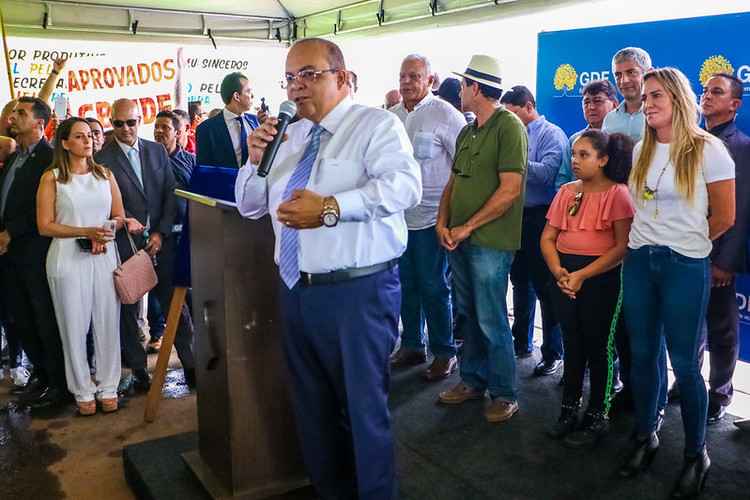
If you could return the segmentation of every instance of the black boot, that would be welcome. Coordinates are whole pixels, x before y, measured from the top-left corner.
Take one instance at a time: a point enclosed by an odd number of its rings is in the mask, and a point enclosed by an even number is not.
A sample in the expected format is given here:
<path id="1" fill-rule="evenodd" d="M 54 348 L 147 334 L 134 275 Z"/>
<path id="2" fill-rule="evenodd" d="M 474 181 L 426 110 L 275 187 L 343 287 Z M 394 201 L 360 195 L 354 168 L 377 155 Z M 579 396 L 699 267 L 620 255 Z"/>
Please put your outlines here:
<path id="1" fill-rule="evenodd" d="M 644 438 L 636 438 L 634 447 L 624 464 L 618 471 L 619 476 L 626 478 L 633 477 L 648 469 L 651 464 L 659 446 L 659 438 L 655 431 Z"/>
<path id="2" fill-rule="evenodd" d="M 554 439 L 560 439 L 564 437 L 575 429 L 578 423 L 578 417 L 579 405 L 566 405 L 562 405 L 561 413 L 558 419 L 547 431 L 548 436 Z"/>
<path id="3" fill-rule="evenodd" d="M 577 430 L 569 434 L 564 440 L 565 446 L 575 449 L 593 448 L 599 441 L 604 436 L 609 432 L 609 418 L 602 412 L 589 412 L 587 411 L 583 419 L 581 427 Z"/>
<path id="4" fill-rule="evenodd" d="M 685 456 L 684 464 L 679 478 L 671 495 L 671 499 L 683 499 L 696 498 L 704 488 L 706 480 L 711 463 L 710 459 L 705 448 L 700 453 L 694 456 Z"/>

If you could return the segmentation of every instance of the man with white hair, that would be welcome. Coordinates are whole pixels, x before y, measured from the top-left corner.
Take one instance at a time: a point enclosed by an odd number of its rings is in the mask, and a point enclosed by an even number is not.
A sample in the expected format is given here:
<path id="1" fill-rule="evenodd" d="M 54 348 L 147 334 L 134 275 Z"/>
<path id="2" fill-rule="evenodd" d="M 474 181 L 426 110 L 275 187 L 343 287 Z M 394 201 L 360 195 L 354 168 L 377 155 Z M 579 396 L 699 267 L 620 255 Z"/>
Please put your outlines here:
<path id="1" fill-rule="evenodd" d="M 636 142 L 640 141 L 643 135 L 645 123 L 645 116 L 642 109 L 642 93 L 644 81 L 643 76 L 652 66 L 650 55 L 643 49 L 636 47 L 626 47 L 618 51 L 612 58 L 612 70 L 615 76 L 617 87 L 624 99 L 619 106 L 607 114 L 602 125 L 602 131 L 609 133 L 622 133 L 628 135 Z"/>
<path id="2" fill-rule="evenodd" d="M 456 148 L 456 139 L 466 123 L 462 114 L 450 104 L 434 96 L 431 91 L 434 78 L 428 58 L 413 53 L 403 60 L 399 73 L 400 91 L 404 101 L 389 109 L 402 120 L 414 149 L 414 157 L 420 165 L 422 176 L 422 198 L 420 204 L 404 211 L 408 230 L 407 249 L 400 259 L 399 268 L 402 291 L 401 317 L 403 328 L 401 348 L 392 358 L 392 367 L 418 365 L 426 362 L 424 326 L 428 326 L 430 351 L 436 357 L 424 375 L 429 381 L 443 379 L 457 369 L 456 348 L 452 333 L 452 314 L 447 251 L 438 244 L 435 231 L 440 198 L 450 175 Z"/>

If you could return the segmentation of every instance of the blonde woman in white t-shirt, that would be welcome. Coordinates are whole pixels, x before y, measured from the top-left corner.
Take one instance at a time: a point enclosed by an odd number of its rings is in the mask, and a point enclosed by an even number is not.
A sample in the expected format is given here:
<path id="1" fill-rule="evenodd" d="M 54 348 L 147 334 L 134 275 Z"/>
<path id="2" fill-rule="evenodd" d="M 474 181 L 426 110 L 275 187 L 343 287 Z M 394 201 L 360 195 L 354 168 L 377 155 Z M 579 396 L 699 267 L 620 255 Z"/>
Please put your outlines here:
<path id="1" fill-rule="evenodd" d="M 734 224 L 734 163 L 721 142 L 698 127 L 696 97 L 686 77 L 676 68 L 658 68 L 644 74 L 644 109 L 646 120 L 644 138 L 634 149 L 634 163 L 629 182 L 636 209 L 623 270 L 624 311 L 632 353 L 631 381 L 636 413 L 635 447 L 619 472 L 624 477 L 634 476 L 649 466 L 659 446 L 656 417 L 659 382 L 658 358 L 663 335 L 666 342 L 681 395 L 681 407 L 685 438 L 685 459 L 683 468 L 672 494 L 671 498 L 693 498 L 702 490 L 710 462 L 705 445 L 707 394 L 697 358 L 710 289 L 708 258 L 713 241 Z"/>

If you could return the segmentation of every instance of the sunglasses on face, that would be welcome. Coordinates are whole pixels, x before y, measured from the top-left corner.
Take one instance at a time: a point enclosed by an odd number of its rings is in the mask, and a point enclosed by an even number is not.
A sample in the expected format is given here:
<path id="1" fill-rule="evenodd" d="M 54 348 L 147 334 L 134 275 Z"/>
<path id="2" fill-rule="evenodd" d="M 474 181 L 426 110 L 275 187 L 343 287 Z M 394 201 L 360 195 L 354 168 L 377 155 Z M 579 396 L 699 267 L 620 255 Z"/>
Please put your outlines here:
<path id="1" fill-rule="evenodd" d="M 138 123 L 137 119 L 129 119 L 124 121 L 122 120 L 114 120 L 112 121 L 112 125 L 116 128 L 120 128 L 126 125 L 129 127 L 134 127 Z"/>

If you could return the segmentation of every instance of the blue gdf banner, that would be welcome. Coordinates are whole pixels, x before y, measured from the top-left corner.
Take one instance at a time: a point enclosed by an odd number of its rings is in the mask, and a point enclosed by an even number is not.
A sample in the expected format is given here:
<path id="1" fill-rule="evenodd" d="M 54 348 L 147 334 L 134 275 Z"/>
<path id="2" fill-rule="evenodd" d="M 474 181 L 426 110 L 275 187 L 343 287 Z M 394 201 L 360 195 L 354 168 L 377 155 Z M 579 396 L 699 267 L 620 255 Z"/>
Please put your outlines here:
<path id="1" fill-rule="evenodd" d="M 750 28 L 750 13 L 745 13 L 592 28 L 539 33 L 538 38 L 537 89 L 536 96 L 538 109 L 546 118 L 564 129 L 570 135 L 586 126 L 581 107 L 581 89 L 591 80 L 608 79 L 615 84 L 611 63 L 612 56 L 622 47 L 635 46 L 648 50 L 654 67 L 671 66 L 679 68 L 690 80 L 697 95 L 701 95 L 703 85 L 713 73 L 722 72 L 734 74 L 742 81 L 744 90 L 743 105 L 738 114 L 737 123 L 740 129 L 750 134 L 750 52 L 746 34 Z M 750 362 L 750 275 L 743 275 L 737 280 L 737 299 L 740 310 L 740 358 Z"/>

